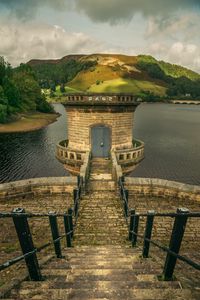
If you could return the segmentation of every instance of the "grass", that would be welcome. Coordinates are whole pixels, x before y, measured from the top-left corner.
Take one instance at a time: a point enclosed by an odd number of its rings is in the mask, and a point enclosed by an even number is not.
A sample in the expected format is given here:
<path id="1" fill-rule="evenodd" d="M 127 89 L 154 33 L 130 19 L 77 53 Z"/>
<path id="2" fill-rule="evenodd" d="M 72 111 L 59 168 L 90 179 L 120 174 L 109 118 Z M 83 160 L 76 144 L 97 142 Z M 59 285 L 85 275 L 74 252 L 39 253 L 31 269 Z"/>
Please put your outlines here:
<path id="1" fill-rule="evenodd" d="M 85 91 L 89 90 L 91 85 L 96 85 L 96 81 L 98 80 L 102 82 L 103 81 L 111 80 L 119 78 L 119 76 L 118 72 L 113 71 L 110 67 L 102 65 L 98 65 L 93 72 L 89 70 L 80 72 L 67 86 L 76 90 L 80 90 Z"/>
<path id="2" fill-rule="evenodd" d="M 149 91 L 155 94 L 160 95 L 165 95 L 166 89 L 165 87 L 161 86 L 158 85 L 152 82 L 129 79 L 118 78 L 118 79 L 111 80 L 105 81 L 104 82 L 99 84 L 99 85 L 94 84 L 90 86 L 89 91 L 92 92 L 99 92 L 97 93 L 106 92 L 130 92 L 136 94 L 142 91 Z"/>
<path id="3" fill-rule="evenodd" d="M 37 130 L 42 128 L 45 127 L 51 123 L 55 122 L 59 115 L 54 113 L 49 114 L 45 113 L 35 113 L 29 114 L 28 113 L 20 116 L 22 117 L 18 120 L 10 123 L 4 124 L 0 124 L 0 133 L 22 132 Z"/>
<path id="4" fill-rule="evenodd" d="M 138 78 L 123 78 L 126 74 L 126 77 L 128 73 L 124 73 L 121 67 L 117 68 L 113 68 L 109 66 L 105 65 L 97 65 L 94 71 L 89 70 L 80 72 L 69 84 L 68 82 L 68 88 L 77 91 L 98 92 L 96 93 L 109 92 L 130 92 L 136 94 L 140 93 L 142 91 L 148 91 L 161 96 L 164 96 L 166 92 L 166 87 L 162 86 L 157 82 L 149 81 L 144 79 L 139 81 Z M 141 75 L 136 74 L 137 76 Z"/>

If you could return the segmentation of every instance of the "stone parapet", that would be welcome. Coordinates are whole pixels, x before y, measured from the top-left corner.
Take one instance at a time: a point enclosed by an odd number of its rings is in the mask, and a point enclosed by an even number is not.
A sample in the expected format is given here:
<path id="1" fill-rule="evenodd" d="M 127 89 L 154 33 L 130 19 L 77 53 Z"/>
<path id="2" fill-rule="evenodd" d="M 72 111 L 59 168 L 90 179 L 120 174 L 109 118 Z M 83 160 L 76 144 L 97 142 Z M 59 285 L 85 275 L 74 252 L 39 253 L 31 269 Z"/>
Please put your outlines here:
<path id="1" fill-rule="evenodd" d="M 12 182 L 0 184 L 0 200 L 11 199 L 22 197 L 30 196 L 45 195 L 57 194 L 68 193 L 72 193 L 74 188 L 77 186 L 77 179 L 74 175 L 70 177 L 58 177 L 38 178 L 23 180 Z"/>
<path id="2" fill-rule="evenodd" d="M 86 152 L 84 160 L 84 162 L 80 168 L 80 175 L 83 179 L 83 186 L 84 190 L 86 189 L 86 185 L 89 177 L 90 169 L 90 152 Z"/>
<path id="3" fill-rule="evenodd" d="M 138 140 L 134 140 L 133 142 L 133 146 L 132 148 L 128 148 L 117 150 L 115 150 L 115 152 L 118 164 L 122 167 L 122 170 L 124 174 L 126 174 L 134 170 L 137 165 L 144 159 L 144 144 L 143 142 Z"/>
<path id="4" fill-rule="evenodd" d="M 137 195 L 137 194 L 151 196 L 170 197 L 174 197 L 178 199 L 186 199 L 191 200 L 200 201 L 200 186 L 186 184 L 162 179 L 154 178 L 140 178 L 126 177 L 125 179 L 125 183 L 128 190 Z"/>
<path id="5" fill-rule="evenodd" d="M 87 93 L 79 94 L 78 93 L 74 94 L 66 95 L 65 98 L 62 103 L 65 105 L 73 106 L 92 105 L 98 106 L 99 105 L 117 105 L 123 104 L 124 105 L 132 105 L 137 106 L 138 104 L 133 95 L 134 94 L 125 93 L 127 94 L 121 93 L 103 93 L 99 94 L 91 93 Z"/>

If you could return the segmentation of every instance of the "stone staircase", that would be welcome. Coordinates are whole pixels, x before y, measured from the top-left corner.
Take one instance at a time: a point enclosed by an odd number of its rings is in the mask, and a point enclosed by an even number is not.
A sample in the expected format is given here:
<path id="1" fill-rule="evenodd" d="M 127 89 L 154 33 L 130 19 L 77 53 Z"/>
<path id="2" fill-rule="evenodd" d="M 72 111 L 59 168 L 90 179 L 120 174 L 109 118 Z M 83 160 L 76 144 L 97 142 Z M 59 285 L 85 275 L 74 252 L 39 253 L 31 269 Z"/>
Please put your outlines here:
<path id="1" fill-rule="evenodd" d="M 109 191 L 92 191 L 87 195 L 85 195 L 81 201 L 77 226 L 75 230 L 74 241 L 74 246 L 87 245 L 107 245 L 111 244 L 120 245 L 127 243 L 127 234 L 128 230 L 127 225 L 123 216 L 122 208 L 118 196 L 116 196 L 115 192 Z"/>
<path id="2" fill-rule="evenodd" d="M 44 300 L 48 299 L 65 300 L 69 299 L 80 300 L 111 299 L 116 300 L 120 299 L 151 300 L 155 299 L 160 300 L 182 299 L 187 300 L 193 299 L 190 291 L 182 289 L 179 281 L 167 282 L 159 281 L 155 274 L 160 274 L 161 270 L 160 267 L 149 259 L 141 259 L 139 251 L 125 246 L 109 245 L 111 246 L 82 246 L 73 248 L 69 248 L 64 251 L 65 258 L 61 259 L 53 259 L 41 270 L 45 280 L 41 282 L 31 282 L 27 281 L 22 283 L 19 289 L 12 290 L 9 299 L 28 300 L 26 299 Z"/>
<path id="3" fill-rule="evenodd" d="M 119 197 L 112 188 L 112 182 L 109 161 L 93 160 L 91 170 L 88 193 L 82 197 L 80 205 L 78 221 L 75 230 L 72 248 L 66 248 L 63 252 L 64 257 L 61 259 L 52 258 L 42 269 L 42 273 L 45 281 L 37 282 L 23 281 L 21 285 L 10 292 L 7 299 L 12 299 L 25 300 L 29 299 L 40 300 L 54 299 L 59 300 L 80 300 L 111 299 L 116 300 L 120 299 L 151 300 L 172 300 L 170 299 L 189 300 L 194 299 L 190 290 L 184 289 L 178 281 L 169 282 L 159 281 L 157 275 L 161 274 L 162 268 L 159 262 L 151 258 L 145 259 L 141 258 L 141 249 L 135 248 L 131 248 L 127 239 L 128 231 Z M 107 191 L 101 187 L 107 183 Z"/>
<path id="4" fill-rule="evenodd" d="M 101 190 L 108 191 L 115 191 L 115 183 L 112 179 L 111 168 L 111 161 L 108 159 L 98 158 L 94 158 L 91 160 L 90 169 L 90 176 L 88 184 L 89 190 L 87 190 L 91 192 L 94 191 L 103 191 Z"/>
<path id="5" fill-rule="evenodd" d="M 87 245 L 111 245 L 109 244 L 121 245 L 127 243 L 127 232 L 128 230 L 127 225 L 123 216 L 123 210 L 118 196 L 112 186 L 112 180 L 110 160 L 106 160 L 101 158 L 96 158 L 91 161 L 91 170 L 88 188 L 89 190 L 87 194 L 82 197 L 79 212 L 79 216 L 74 237 L 74 246 Z M 102 189 L 106 184 L 106 190 Z"/>

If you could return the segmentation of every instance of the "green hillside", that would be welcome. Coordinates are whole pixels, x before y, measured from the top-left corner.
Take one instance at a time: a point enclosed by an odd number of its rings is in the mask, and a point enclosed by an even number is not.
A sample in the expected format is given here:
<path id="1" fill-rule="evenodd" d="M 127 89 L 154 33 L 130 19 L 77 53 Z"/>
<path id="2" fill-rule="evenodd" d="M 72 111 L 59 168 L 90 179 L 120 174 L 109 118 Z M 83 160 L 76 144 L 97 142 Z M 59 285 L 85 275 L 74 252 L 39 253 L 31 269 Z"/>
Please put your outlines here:
<path id="1" fill-rule="evenodd" d="M 200 97 L 200 74 L 194 72 L 183 67 L 157 60 L 151 56 L 144 55 L 134 56 L 130 56 L 114 54 L 95 54 L 91 55 L 67 56 L 60 60 L 42 61 L 33 60 L 28 63 L 35 71 L 40 84 L 42 88 L 51 90 L 53 95 L 59 95 L 65 93 L 70 93 L 74 91 L 87 92 L 130 92 L 147 100 L 150 98 L 165 98 L 187 97 L 195 99 Z M 58 85 L 62 87 L 58 92 Z"/>

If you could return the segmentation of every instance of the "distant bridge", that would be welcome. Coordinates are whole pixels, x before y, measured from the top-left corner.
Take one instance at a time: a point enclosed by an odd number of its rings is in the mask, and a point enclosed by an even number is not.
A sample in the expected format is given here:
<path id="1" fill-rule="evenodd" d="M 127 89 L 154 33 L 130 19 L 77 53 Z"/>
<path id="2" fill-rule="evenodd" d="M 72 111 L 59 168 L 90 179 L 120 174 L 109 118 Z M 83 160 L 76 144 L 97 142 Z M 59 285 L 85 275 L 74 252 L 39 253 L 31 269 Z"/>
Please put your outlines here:
<path id="1" fill-rule="evenodd" d="M 170 102 L 174 104 L 191 104 L 200 105 L 200 101 L 196 100 L 171 100 Z"/>

